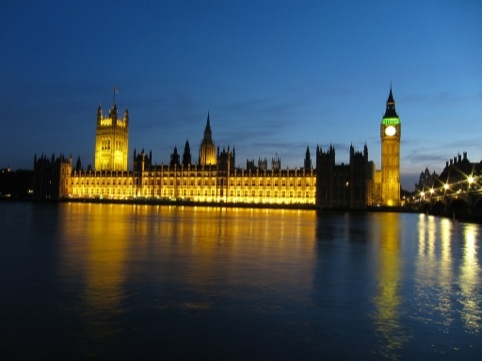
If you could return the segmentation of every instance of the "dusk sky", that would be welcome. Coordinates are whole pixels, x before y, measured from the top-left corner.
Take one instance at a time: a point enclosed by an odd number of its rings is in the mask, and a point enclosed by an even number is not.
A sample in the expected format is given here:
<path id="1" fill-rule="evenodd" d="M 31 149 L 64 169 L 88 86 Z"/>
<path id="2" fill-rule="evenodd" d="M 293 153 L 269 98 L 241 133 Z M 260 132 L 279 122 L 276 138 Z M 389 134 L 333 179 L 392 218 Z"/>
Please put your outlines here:
<path id="1" fill-rule="evenodd" d="M 380 126 L 391 84 L 402 126 L 401 159 L 402 187 L 412 191 L 420 173 L 427 167 L 440 173 L 447 160 L 465 151 L 472 162 L 482 161 L 482 4 L 481 0 L 377 1 L 141 1 L 4 1 L 0 5 L 0 123 L 2 131 L 0 146 L 0 168 L 32 169 L 34 154 L 63 154 L 81 158 L 83 165 L 93 164 L 97 107 L 101 104 L 105 115 L 112 105 L 114 85 L 119 91 L 115 99 L 121 115 L 127 106 L 130 114 L 129 147 L 129 168 L 134 149 L 152 151 L 155 164 L 167 163 L 175 145 L 181 154 L 187 139 L 191 143 L 192 159 L 196 159 L 209 111 L 215 146 L 236 148 L 236 166 L 246 167 L 246 159 L 281 157 L 282 168 L 302 167 L 307 145 L 314 156 L 317 144 L 325 149 L 332 143 L 336 148 L 336 163 L 348 162 L 350 143 L 359 151 L 367 144 L 370 158 L 380 168 Z"/>

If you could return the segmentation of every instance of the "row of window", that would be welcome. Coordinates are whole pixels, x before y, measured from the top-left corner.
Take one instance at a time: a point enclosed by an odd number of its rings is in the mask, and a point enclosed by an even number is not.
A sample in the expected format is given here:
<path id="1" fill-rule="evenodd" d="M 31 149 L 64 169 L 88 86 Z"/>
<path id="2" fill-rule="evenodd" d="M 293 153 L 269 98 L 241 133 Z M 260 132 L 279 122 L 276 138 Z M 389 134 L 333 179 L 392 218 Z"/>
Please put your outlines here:
<path id="1" fill-rule="evenodd" d="M 110 150 L 111 148 L 111 139 L 109 138 L 102 138 L 101 141 L 101 149 L 104 150 Z M 123 141 L 121 140 L 115 140 L 114 149 L 117 150 L 122 150 L 123 148 Z"/>
<path id="2" fill-rule="evenodd" d="M 111 185 L 109 178 L 107 181 L 102 180 L 101 182 L 98 180 L 94 181 L 94 180 L 89 181 L 88 178 L 85 182 L 86 187 L 87 186 L 92 185 L 92 186 L 96 185 L 97 186 L 101 185 L 103 186 L 107 185 Z M 124 186 L 130 185 L 131 187 L 133 184 L 132 179 L 127 180 L 125 179 L 123 180 L 117 180 L 119 181 L 112 180 L 112 185 L 114 186 L 118 185 L 119 186 L 125 185 Z M 74 186 L 80 186 L 78 185 L 84 186 L 84 181 L 82 180 L 78 181 L 80 180 L 74 178 L 73 180 L 72 178 L 71 184 Z"/>
<path id="3" fill-rule="evenodd" d="M 112 195 L 133 196 L 133 190 L 131 189 L 93 188 L 95 189 L 82 189 L 74 190 L 73 195 Z M 252 191 L 250 192 L 246 191 L 242 192 L 238 190 L 235 194 L 234 190 L 229 192 L 229 197 L 259 197 L 261 198 L 266 197 L 268 198 L 272 196 L 276 198 L 280 197 L 284 198 L 288 196 L 290 198 L 294 198 L 294 192 L 290 191 L 289 193 L 284 191 L 281 192 L 275 191 L 272 194 L 269 190 L 265 192 L 261 191 Z M 183 192 L 175 196 L 191 197 L 198 196 L 216 196 L 215 190 L 208 191 L 208 190 L 201 191 L 201 190 L 193 191 L 195 190 L 186 191 L 188 190 L 183 190 Z M 146 189 L 142 192 L 144 196 L 151 196 L 149 195 L 157 196 L 172 197 L 175 195 L 173 190 L 162 190 L 162 192 L 155 190 L 152 193 Z M 312 193 L 307 191 L 304 195 L 307 198 L 314 196 Z M 303 196 L 301 190 L 296 193 L 296 198 L 300 198 Z"/>
<path id="4" fill-rule="evenodd" d="M 235 183 L 232 179 L 229 183 L 230 188 L 235 186 L 241 187 L 243 185 L 246 187 L 251 186 L 255 187 L 257 186 L 261 187 L 265 186 L 270 187 L 273 185 L 275 187 L 281 186 L 285 188 L 287 183 L 291 187 L 295 186 L 295 182 L 291 181 L 288 183 L 283 179 L 280 183 L 276 178 L 272 183 L 269 179 L 266 183 L 262 180 L 254 180 L 248 181 L 246 178 L 242 183 L 240 179 Z M 195 186 L 193 185 L 202 186 L 216 186 L 216 179 L 206 180 L 203 181 L 199 179 L 197 181 L 192 179 L 188 181 L 184 179 L 182 182 L 182 186 Z M 93 185 L 101 186 L 111 185 L 111 180 L 109 179 L 100 181 L 99 179 L 93 180 L 86 179 L 85 184 L 86 186 Z M 112 178 L 112 185 L 124 185 L 124 186 L 128 185 L 132 186 L 133 184 L 132 178 L 113 180 Z M 153 185 L 161 186 L 161 179 L 156 180 L 153 179 L 149 180 L 144 180 L 144 186 Z M 304 184 L 301 180 L 297 180 L 296 186 L 300 187 L 303 185 L 309 188 L 312 184 L 315 185 L 315 181 L 307 180 Z M 71 184 L 76 186 L 80 185 L 84 185 L 84 179 L 73 178 Z M 169 180 L 165 179 L 163 181 L 163 186 L 174 186 L 174 179 Z M 177 179 L 176 184 L 177 186 L 181 186 L 181 180 Z"/>
<path id="5" fill-rule="evenodd" d="M 184 169 L 180 169 L 178 165 L 178 168 L 176 172 L 174 172 L 170 169 L 159 171 L 145 171 L 142 176 L 149 177 L 215 177 L 227 173 L 225 172 L 213 170 L 209 171 L 208 170 L 195 172 L 195 170 Z M 315 174 L 307 173 L 301 170 L 297 170 L 289 174 L 276 172 L 274 174 L 270 171 L 255 173 L 257 172 L 251 173 L 247 171 L 237 171 L 233 174 L 229 174 L 231 178 L 242 178 L 246 177 L 250 178 L 254 177 L 267 178 L 276 178 L 283 177 L 287 178 L 296 177 L 311 177 Z M 192 168 L 196 168 L 196 165 L 193 165 Z"/>

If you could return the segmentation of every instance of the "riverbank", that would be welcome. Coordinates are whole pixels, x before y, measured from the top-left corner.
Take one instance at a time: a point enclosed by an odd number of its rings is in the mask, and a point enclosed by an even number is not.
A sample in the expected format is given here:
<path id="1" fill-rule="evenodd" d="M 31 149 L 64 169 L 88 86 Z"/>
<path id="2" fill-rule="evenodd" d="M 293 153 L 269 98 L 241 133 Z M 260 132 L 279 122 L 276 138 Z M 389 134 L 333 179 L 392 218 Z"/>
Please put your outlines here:
<path id="1" fill-rule="evenodd" d="M 434 216 L 442 218 L 447 218 L 456 221 L 475 223 L 482 224 L 482 215 L 474 214 L 429 212 L 416 209 L 409 207 L 398 207 L 368 206 L 364 208 L 330 207 L 332 208 L 320 208 L 312 204 L 272 204 L 240 203 L 206 202 L 193 202 L 185 200 L 149 199 L 145 198 L 127 199 L 107 199 L 91 198 L 85 199 L 35 200 L 29 197 L 0 197 L 0 202 L 23 202 L 46 203 L 81 203 L 104 204 L 120 204 L 143 205 L 177 206 L 196 207 L 242 208 L 265 209 L 309 210 L 317 211 L 319 214 L 340 213 L 386 212 L 405 213 L 416 213 Z"/>

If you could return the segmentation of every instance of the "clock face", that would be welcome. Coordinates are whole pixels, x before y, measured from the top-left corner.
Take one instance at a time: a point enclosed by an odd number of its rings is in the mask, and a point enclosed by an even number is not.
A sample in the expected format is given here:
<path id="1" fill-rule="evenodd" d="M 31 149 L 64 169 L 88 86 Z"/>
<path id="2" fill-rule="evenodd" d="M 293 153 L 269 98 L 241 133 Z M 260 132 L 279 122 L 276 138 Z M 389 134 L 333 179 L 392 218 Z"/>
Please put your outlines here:
<path id="1" fill-rule="evenodd" d="M 385 134 L 388 136 L 392 136 L 396 134 L 396 128 L 393 126 L 387 126 L 389 127 L 385 128 Z"/>

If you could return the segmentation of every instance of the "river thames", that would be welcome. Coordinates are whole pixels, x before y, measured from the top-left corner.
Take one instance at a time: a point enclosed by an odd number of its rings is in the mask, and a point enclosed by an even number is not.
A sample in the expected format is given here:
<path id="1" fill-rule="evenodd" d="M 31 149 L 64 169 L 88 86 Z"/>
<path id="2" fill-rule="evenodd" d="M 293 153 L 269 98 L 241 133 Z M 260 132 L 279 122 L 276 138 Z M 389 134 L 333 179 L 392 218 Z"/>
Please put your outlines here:
<path id="1" fill-rule="evenodd" d="M 482 323 L 481 226 L 424 215 L 396 213 L 343 213 L 321 214 L 308 210 L 255 209 L 76 203 L 44 204 L 4 202 L 0 204 L 1 251 L 0 256 L 0 360 L 79 360 L 83 359 L 190 360 L 409 360 L 479 360 L 482 353 Z"/>

